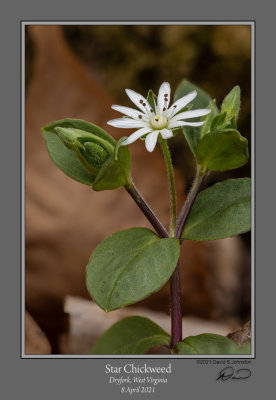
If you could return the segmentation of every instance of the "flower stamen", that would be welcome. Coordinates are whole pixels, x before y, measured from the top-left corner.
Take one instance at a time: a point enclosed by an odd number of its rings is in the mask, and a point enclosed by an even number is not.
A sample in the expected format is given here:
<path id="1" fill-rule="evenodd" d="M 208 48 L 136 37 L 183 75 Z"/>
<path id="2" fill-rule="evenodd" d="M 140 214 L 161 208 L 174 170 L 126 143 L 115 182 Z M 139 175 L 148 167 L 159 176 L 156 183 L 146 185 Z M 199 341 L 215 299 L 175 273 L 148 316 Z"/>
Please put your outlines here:
<path id="1" fill-rule="evenodd" d="M 170 98 L 170 87 L 169 83 L 165 82 L 160 86 L 158 97 L 152 93 L 152 98 L 157 98 L 157 102 L 153 101 L 154 104 L 150 104 L 143 96 L 129 89 L 125 89 L 130 100 L 142 111 L 139 111 L 126 107 L 114 105 L 112 108 L 124 114 L 126 118 L 119 118 L 114 120 L 108 121 L 108 124 L 120 128 L 139 128 L 129 136 L 121 145 L 127 145 L 144 136 L 146 136 L 145 144 L 148 151 L 152 152 L 154 150 L 159 134 L 164 140 L 173 137 L 173 129 L 185 126 L 201 126 L 205 121 L 191 122 L 184 119 L 197 118 L 206 115 L 210 112 L 210 109 L 203 109 L 181 112 L 187 104 L 191 102 L 197 95 L 196 90 L 179 99 L 169 108 Z"/>

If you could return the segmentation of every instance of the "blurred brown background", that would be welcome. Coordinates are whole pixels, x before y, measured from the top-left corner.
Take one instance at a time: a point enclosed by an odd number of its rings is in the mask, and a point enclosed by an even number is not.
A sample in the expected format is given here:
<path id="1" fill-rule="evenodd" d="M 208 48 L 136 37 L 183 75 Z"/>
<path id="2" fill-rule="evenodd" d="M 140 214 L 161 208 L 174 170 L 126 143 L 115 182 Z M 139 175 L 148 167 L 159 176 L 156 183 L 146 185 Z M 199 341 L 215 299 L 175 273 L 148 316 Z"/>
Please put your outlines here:
<path id="1" fill-rule="evenodd" d="M 241 86 L 242 103 L 238 126 L 239 132 L 250 140 L 251 31 L 249 26 L 209 26 L 159 25 L 83 26 L 74 25 L 61 27 L 41 26 L 27 27 L 26 32 L 26 200 L 27 207 L 26 228 L 26 308 L 47 334 L 55 353 L 60 351 L 57 335 L 68 330 L 68 321 L 64 318 L 63 303 L 66 294 L 87 297 L 84 281 L 86 259 L 93 249 L 104 237 L 118 229 L 123 229 L 134 225 L 148 226 L 129 199 L 125 206 L 122 202 L 126 195 L 119 191 L 108 192 L 108 201 L 105 193 L 91 193 L 91 189 L 70 180 L 51 163 L 41 137 L 40 128 L 53 120 L 68 117 L 86 119 L 99 125 L 118 138 L 126 133 L 106 126 L 106 121 L 115 116 L 109 108 L 112 103 L 131 106 L 124 89 L 130 88 L 145 95 L 150 88 L 156 92 L 162 82 L 169 81 L 173 92 L 182 79 L 188 79 L 200 86 L 221 104 L 223 97 L 237 84 Z M 246 321 L 250 314 L 250 235 L 246 234 L 240 239 L 209 242 L 205 244 L 187 241 L 183 269 L 183 313 L 217 320 L 234 319 L 241 323 Z M 135 179 L 145 171 L 144 177 L 140 177 L 139 187 L 149 202 L 166 217 L 168 211 L 166 182 L 157 183 L 159 174 L 164 172 L 157 149 L 151 159 L 147 153 L 142 142 L 131 147 Z M 194 171 L 193 159 L 181 134 L 170 141 L 174 164 L 178 170 L 177 178 L 180 201 L 191 182 Z M 112 204 L 119 201 L 121 209 L 116 208 L 113 224 L 91 225 L 96 215 L 82 215 L 74 211 L 86 199 L 94 205 L 96 214 L 110 216 Z M 212 173 L 205 185 L 230 177 L 250 176 L 250 162 L 242 168 L 222 174 Z M 168 292 L 162 291 L 156 301 L 150 300 L 143 305 L 168 312 Z M 223 255 L 230 260 L 227 270 Z M 153 190 L 150 182 L 156 182 Z M 160 200 L 160 192 L 165 194 Z M 68 254 L 64 255 L 64 245 Z M 237 250 L 240 256 L 235 259 Z M 187 252 L 191 254 L 187 260 Z"/>
<path id="2" fill-rule="evenodd" d="M 221 26 L 185 26 L 181 25 L 167 26 L 158 26 L 143 25 L 139 26 L 66 26 L 64 30 L 66 39 L 72 48 L 91 70 L 97 79 L 120 104 L 125 104 L 128 99 L 125 93 L 124 88 L 131 88 L 145 95 L 150 87 L 157 92 L 161 82 L 169 81 L 173 91 L 183 78 L 193 81 L 209 93 L 219 106 L 226 94 L 236 85 L 241 86 L 242 100 L 242 106 L 238 126 L 241 134 L 250 140 L 251 74 L 251 37 L 250 26 L 237 26 L 233 25 Z M 183 158 L 183 150 L 184 142 L 181 137 L 176 137 L 171 145 L 173 149 L 175 163 L 182 168 L 186 178 L 189 170 L 185 172 L 185 158 L 190 156 L 189 152 Z M 249 175 L 250 164 L 234 172 L 239 176 Z"/>
<path id="3" fill-rule="evenodd" d="M 241 87 L 242 99 L 242 105 L 238 125 L 241 134 L 250 140 L 251 74 L 251 27 L 244 25 L 239 26 L 233 25 L 193 25 L 189 26 L 177 25 L 141 25 L 99 26 L 74 25 L 63 27 L 65 37 L 70 47 L 93 73 L 94 77 L 102 84 L 114 99 L 120 104 L 125 104 L 128 100 L 124 88 L 130 88 L 144 94 L 151 88 L 156 91 L 162 82 L 169 81 L 173 91 L 183 78 L 191 80 L 208 92 L 220 104 L 227 93 L 237 84 Z M 26 79 L 28 83 L 32 72 L 31 60 L 34 55 L 34 51 L 30 37 L 27 30 L 26 43 Z M 249 175 L 250 164 L 236 172 L 240 176 Z M 174 151 L 183 143 L 175 137 L 176 144 L 172 144 Z M 175 157 L 180 166 L 183 161 L 179 150 L 179 155 Z"/>

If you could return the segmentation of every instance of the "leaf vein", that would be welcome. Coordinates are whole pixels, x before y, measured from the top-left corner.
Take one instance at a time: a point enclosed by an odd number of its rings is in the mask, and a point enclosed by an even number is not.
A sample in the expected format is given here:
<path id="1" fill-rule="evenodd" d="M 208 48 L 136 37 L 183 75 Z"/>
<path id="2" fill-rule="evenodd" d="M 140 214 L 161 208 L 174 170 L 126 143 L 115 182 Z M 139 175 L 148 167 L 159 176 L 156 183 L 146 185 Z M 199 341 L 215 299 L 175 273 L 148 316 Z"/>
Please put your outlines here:
<path id="1" fill-rule="evenodd" d="M 237 204 L 245 203 L 246 201 L 250 200 L 250 196 L 244 196 L 246 197 L 242 197 L 237 200 L 221 210 L 216 210 L 212 213 L 211 213 L 207 216 L 199 221 L 196 221 L 194 224 L 188 225 L 187 229 L 185 229 L 185 237 L 188 232 L 189 232 L 195 227 L 202 224 L 203 223 L 210 218 L 218 214 L 224 213 L 226 211 Z"/>
<path id="2" fill-rule="evenodd" d="M 116 280 L 110 293 L 107 304 L 108 304 L 108 307 L 110 307 L 111 298 L 115 289 L 116 288 L 121 277 L 124 273 L 128 267 L 130 263 L 134 261 L 139 255 L 138 251 L 139 252 L 140 252 L 151 245 L 152 243 L 157 242 L 158 238 L 159 237 L 155 238 L 142 247 L 137 250 L 136 255 L 133 256 L 126 265 L 121 271 Z"/>

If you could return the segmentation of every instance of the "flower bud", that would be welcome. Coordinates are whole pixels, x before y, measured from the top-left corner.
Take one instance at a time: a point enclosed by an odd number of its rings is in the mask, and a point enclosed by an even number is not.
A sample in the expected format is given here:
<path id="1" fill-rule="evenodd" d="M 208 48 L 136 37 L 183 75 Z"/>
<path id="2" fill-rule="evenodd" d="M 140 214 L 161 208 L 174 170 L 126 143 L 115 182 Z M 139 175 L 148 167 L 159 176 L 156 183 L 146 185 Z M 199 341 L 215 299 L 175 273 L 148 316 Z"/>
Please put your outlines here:
<path id="1" fill-rule="evenodd" d="M 100 169 L 103 164 L 108 158 L 110 155 L 105 149 L 98 144 L 96 143 L 90 142 L 86 142 L 84 143 L 85 151 L 84 149 L 85 156 L 88 162 L 95 167 L 95 168 Z"/>
<path id="2" fill-rule="evenodd" d="M 130 172 L 130 154 L 127 146 L 120 146 L 122 140 L 117 142 L 109 134 L 99 127 L 86 121 L 69 118 L 57 121 L 43 128 L 43 134 L 49 154 L 53 162 L 66 174 L 72 178 L 82 183 L 92 186 L 95 191 L 116 189 L 121 186 L 127 186 L 131 183 Z"/>
<path id="3" fill-rule="evenodd" d="M 91 173 L 95 176 L 99 171 L 108 158 L 114 154 L 114 147 L 111 143 L 104 139 L 94 134 L 77 129 L 73 128 L 66 128 L 57 127 L 55 130 L 60 139 L 66 147 L 75 152 L 83 166 Z"/>

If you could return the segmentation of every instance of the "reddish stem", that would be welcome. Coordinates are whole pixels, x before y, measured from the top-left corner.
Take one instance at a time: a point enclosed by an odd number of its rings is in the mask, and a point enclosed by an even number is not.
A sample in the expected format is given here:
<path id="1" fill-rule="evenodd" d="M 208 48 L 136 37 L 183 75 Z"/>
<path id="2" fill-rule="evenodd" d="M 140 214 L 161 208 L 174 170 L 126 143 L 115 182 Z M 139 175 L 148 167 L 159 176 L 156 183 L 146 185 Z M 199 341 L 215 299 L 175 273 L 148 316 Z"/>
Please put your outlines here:
<path id="1" fill-rule="evenodd" d="M 180 271 L 179 260 L 172 276 L 170 280 L 170 290 L 171 296 L 170 300 L 171 304 L 171 348 L 173 348 L 177 343 L 182 341 L 182 319 L 181 298 L 180 275 Z"/>

